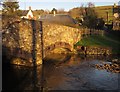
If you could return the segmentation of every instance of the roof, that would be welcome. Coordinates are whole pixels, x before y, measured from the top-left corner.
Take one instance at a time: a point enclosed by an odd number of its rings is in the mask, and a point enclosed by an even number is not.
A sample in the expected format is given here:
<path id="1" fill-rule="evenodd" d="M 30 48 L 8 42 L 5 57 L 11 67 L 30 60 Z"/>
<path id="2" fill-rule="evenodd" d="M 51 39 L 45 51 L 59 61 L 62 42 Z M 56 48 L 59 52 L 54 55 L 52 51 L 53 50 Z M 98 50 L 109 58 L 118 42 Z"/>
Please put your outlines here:
<path id="1" fill-rule="evenodd" d="M 71 25 L 76 25 L 77 23 L 71 16 L 64 14 L 58 14 L 54 15 L 52 14 L 49 14 L 45 15 L 40 16 L 40 18 L 38 18 L 42 21 L 45 21 L 59 24 L 73 26 Z"/>

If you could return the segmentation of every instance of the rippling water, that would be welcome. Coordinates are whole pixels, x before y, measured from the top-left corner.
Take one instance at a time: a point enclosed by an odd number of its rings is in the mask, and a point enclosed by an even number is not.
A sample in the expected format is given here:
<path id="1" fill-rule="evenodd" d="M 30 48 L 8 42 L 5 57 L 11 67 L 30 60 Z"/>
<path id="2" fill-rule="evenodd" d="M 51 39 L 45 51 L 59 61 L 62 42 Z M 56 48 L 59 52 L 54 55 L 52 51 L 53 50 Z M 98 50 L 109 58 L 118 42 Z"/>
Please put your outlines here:
<path id="1" fill-rule="evenodd" d="M 32 68 L 22 66 L 8 65 L 3 65 L 3 73 L 2 78 L 3 82 L 3 90 L 41 90 L 43 87 L 43 90 L 47 91 L 50 90 L 117 90 L 120 88 L 120 84 L 119 81 L 120 81 L 119 77 L 120 73 L 115 73 L 108 71 L 104 69 L 103 70 L 97 69 L 94 67 L 92 66 L 96 64 L 111 63 L 107 61 L 108 59 L 108 57 L 95 56 L 91 56 L 87 57 L 77 55 L 51 54 L 51 55 L 47 57 L 44 61 L 44 65 L 39 66 Z M 119 58 L 117 57 L 111 57 L 114 58 Z"/>

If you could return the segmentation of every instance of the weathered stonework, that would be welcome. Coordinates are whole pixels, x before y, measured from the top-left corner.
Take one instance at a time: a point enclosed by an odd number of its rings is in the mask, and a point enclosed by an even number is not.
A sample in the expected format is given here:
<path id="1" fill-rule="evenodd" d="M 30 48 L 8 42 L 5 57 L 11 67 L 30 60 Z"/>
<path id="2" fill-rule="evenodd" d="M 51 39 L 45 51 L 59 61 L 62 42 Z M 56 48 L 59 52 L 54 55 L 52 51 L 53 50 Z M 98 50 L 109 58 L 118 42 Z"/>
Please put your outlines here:
<path id="1" fill-rule="evenodd" d="M 113 23 L 113 30 L 115 30 L 120 31 L 120 20 L 114 20 Z"/>
<path id="2" fill-rule="evenodd" d="M 44 39 L 43 37 L 44 41 L 44 48 L 46 51 L 46 48 L 54 44 L 58 44 L 53 47 L 58 47 L 56 46 L 61 47 L 67 48 L 71 51 L 75 50 L 74 49 L 74 44 L 80 40 L 81 38 L 81 33 L 80 33 L 81 31 L 79 29 L 66 26 L 56 24 L 46 23 L 48 22 L 43 22 L 43 28 L 44 32 L 43 33 L 44 37 L 43 35 Z"/>
<path id="3" fill-rule="evenodd" d="M 77 49 L 78 53 L 82 54 L 91 55 L 110 55 L 112 53 L 112 49 L 109 47 L 95 46 L 79 46 L 75 49 Z"/>
<path id="4" fill-rule="evenodd" d="M 21 58 L 20 60 L 16 59 L 12 59 L 14 60 L 10 63 L 16 64 L 19 63 L 19 65 L 28 65 L 28 66 L 32 65 L 32 49 L 33 31 L 31 26 L 31 22 L 27 20 L 23 20 L 19 23 L 14 23 L 12 24 L 7 28 L 2 29 L 4 30 L 2 41 L 3 49 L 3 54 L 4 54 L 11 58 L 12 57 L 17 58 L 17 57 Z M 81 38 L 81 34 L 79 29 L 67 26 L 56 24 L 51 23 L 47 22 L 43 22 L 43 38 L 44 52 L 44 56 L 46 56 L 48 52 L 49 52 L 55 48 L 59 48 L 60 47 L 69 49 L 70 51 L 74 51 L 74 47 L 73 47 L 75 43 L 79 41 Z M 35 34 L 36 42 L 36 50 L 35 48 L 36 56 L 35 55 L 38 66 L 40 64 L 42 64 L 41 53 L 41 41 L 40 26 L 38 20 L 36 23 L 36 30 Z M 21 59 L 25 60 L 27 60 L 23 62 Z"/>

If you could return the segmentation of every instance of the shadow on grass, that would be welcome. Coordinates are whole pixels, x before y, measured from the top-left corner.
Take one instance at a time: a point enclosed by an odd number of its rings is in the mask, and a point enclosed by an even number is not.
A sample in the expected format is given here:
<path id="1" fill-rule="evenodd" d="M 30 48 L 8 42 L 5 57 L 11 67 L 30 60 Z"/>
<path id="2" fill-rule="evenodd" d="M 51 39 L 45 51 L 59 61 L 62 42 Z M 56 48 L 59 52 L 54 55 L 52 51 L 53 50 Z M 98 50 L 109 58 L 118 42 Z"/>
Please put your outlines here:
<path id="1" fill-rule="evenodd" d="M 113 39 L 106 36 L 93 35 L 91 36 L 90 36 L 86 38 L 83 39 L 76 44 L 76 45 L 89 46 L 101 46 L 106 47 L 110 47 L 114 50 L 112 50 L 113 54 L 116 53 L 120 53 L 120 43 L 115 40 L 114 41 L 114 37 Z"/>

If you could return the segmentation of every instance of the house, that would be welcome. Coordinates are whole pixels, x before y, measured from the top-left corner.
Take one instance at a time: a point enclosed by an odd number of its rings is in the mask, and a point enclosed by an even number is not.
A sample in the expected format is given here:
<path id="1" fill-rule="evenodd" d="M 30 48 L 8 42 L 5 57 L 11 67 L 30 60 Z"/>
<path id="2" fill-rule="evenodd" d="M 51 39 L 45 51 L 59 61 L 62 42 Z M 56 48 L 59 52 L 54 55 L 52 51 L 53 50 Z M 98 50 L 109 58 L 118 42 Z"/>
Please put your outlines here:
<path id="1" fill-rule="evenodd" d="M 113 24 L 113 30 L 120 30 L 120 2 L 119 0 L 118 4 L 114 4 L 113 9 L 113 17 L 114 15 Z"/>
<path id="2" fill-rule="evenodd" d="M 120 32 L 120 20 L 114 20 L 113 23 L 113 30 L 119 30 Z"/>
<path id="3" fill-rule="evenodd" d="M 26 16 L 21 16 L 21 18 L 31 19 L 35 18 L 34 17 L 31 7 L 29 7 L 29 10 Z"/>

